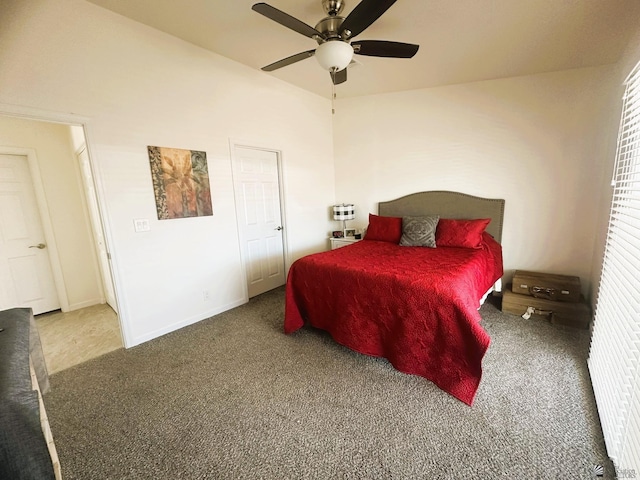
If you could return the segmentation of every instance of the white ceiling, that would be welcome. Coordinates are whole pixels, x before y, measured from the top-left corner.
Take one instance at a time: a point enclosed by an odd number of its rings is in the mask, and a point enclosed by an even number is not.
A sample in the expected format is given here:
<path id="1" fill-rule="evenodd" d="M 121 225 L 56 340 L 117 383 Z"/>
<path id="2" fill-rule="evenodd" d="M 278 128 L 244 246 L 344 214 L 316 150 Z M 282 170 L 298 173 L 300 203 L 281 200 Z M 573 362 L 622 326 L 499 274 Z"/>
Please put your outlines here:
<path id="1" fill-rule="evenodd" d="M 356 38 L 360 40 L 388 40 L 419 44 L 420 49 L 413 59 L 392 59 L 355 56 L 360 65 L 349 67 L 349 81 L 336 87 L 338 97 L 348 97 L 486 80 L 616 63 L 640 24 L 640 0 L 398 0 L 384 15 Z M 313 40 L 286 28 L 250 9 L 255 0 L 88 0 L 93 3 L 217 53 L 255 69 L 317 46 Z M 326 97 L 331 96 L 331 81 L 328 73 L 321 70 L 313 57 L 270 73 L 265 73 Z M 312 26 L 324 17 L 321 0 L 269 0 L 269 4 Z M 345 16 L 358 4 L 359 0 L 346 0 Z"/>

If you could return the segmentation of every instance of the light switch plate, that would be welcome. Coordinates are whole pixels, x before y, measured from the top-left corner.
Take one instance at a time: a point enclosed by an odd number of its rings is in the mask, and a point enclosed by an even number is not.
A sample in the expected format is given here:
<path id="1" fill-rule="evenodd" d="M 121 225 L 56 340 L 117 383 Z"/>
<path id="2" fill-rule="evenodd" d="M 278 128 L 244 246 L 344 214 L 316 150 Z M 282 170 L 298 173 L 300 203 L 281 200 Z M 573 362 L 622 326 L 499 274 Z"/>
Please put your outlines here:
<path id="1" fill-rule="evenodd" d="M 143 232 L 150 231 L 150 224 L 148 219 L 135 219 L 133 220 L 134 224 L 134 228 L 135 232 Z"/>

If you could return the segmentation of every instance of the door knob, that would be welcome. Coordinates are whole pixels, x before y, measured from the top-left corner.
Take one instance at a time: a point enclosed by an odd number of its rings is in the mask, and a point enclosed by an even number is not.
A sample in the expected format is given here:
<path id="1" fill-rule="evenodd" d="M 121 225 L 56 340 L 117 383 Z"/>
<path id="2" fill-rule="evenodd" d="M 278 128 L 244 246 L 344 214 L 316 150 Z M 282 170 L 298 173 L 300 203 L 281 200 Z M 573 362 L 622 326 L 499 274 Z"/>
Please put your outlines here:
<path id="1" fill-rule="evenodd" d="M 281 226 L 279 226 L 274 229 L 278 231 L 284 230 L 283 229 L 283 227 Z"/>
<path id="2" fill-rule="evenodd" d="M 40 243 L 36 245 L 32 245 L 27 248 L 34 248 L 43 249 L 47 246 L 43 243 Z"/>

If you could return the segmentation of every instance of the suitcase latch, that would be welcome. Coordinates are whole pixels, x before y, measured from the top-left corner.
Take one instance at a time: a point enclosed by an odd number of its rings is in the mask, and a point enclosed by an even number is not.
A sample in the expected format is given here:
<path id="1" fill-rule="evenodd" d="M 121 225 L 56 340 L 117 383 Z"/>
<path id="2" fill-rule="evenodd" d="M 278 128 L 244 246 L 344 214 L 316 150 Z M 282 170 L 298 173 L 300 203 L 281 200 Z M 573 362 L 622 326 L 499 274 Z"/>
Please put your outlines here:
<path id="1" fill-rule="evenodd" d="M 542 298 L 550 300 L 554 299 L 556 295 L 556 290 L 553 288 L 548 288 L 537 286 L 532 286 L 529 290 L 532 296 L 538 298 Z"/>

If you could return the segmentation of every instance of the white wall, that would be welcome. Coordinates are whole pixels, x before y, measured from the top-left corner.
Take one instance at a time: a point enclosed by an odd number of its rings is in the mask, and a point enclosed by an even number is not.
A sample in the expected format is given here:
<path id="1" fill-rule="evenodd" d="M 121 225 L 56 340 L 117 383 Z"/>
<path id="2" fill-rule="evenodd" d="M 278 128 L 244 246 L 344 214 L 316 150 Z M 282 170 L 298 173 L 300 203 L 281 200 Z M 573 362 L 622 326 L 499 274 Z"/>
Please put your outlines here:
<path id="1" fill-rule="evenodd" d="M 230 138 L 282 150 L 286 212 L 285 234 L 288 240 L 290 260 L 326 247 L 326 232 L 332 228 L 326 208 L 334 202 L 334 185 L 331 114 L 329 101 L 286 84 L 259 71 L 253 70 L 80 0 L 5 0 L 0 23 L 0 111 L 3 104 L 46 112 L 73 114 L 86 118 L 88 141 L 102 199 L 115 274 L 121 320 L 126 344 L 131 346 L 245 302 L 244 288 L 237 232 L 229 142 Z M 201 150 L 207 152 L 214 216 L 157 221 L 147 150 L 148 145 Z M 149 218 L 151 231 L 135 234 L 132 223 L 135 218 Z M 213 292 L 209 301 L 203 301 L 203 289 Z"/>
<path id="2" fill-rule="evenodd" d="M 450 190 L 506 200 L 503 239 L 505 278 L 510 279 L 515 268 L 578 275 L 582 278 L 584 294 L 589 292 L 594 244 L 603 179 L 610 172 L 612 132 L 609 126 L 611 106 L 616 100 L 612 86 L 616 80 L 613 67 L 600 67 L 381 95 L 338 100 L 334 136 L 337 200 L 354 202 L 357 213 L 356 225 L 366 226 L 368 212 L 377 212 L 377 202 L 424 190 Z"/>
<path id="3" fill-rule="evenodd" d="M 65 297 L 63 301 L 69 307 L 65 310 L 74 310 L 103 302 L 104 298 L 97 268 L 94 243 L 87 214 L 85 198 L 80 181 L 79 169 L 70 139 L 69 126 L 0 116 L 0 146 L 33 149 L 36 154 L 54 236 L 65 292 L 58 292 Z"/>

